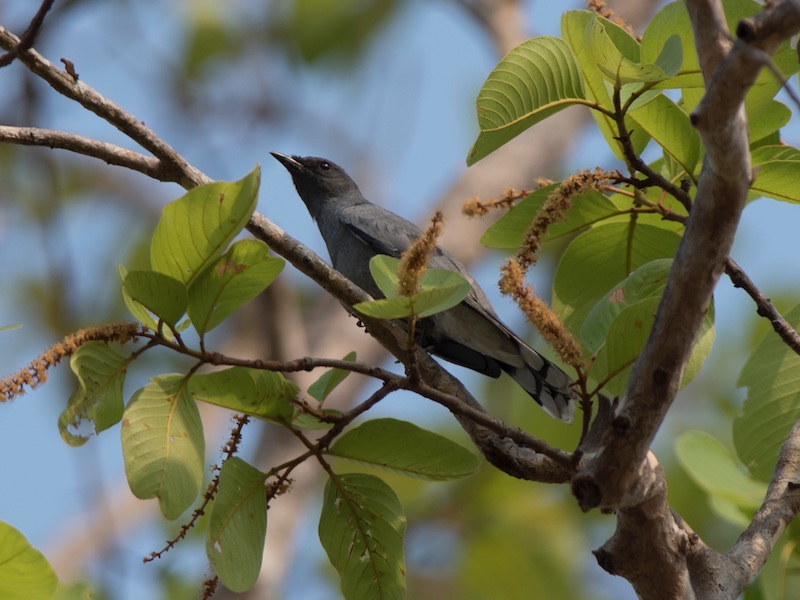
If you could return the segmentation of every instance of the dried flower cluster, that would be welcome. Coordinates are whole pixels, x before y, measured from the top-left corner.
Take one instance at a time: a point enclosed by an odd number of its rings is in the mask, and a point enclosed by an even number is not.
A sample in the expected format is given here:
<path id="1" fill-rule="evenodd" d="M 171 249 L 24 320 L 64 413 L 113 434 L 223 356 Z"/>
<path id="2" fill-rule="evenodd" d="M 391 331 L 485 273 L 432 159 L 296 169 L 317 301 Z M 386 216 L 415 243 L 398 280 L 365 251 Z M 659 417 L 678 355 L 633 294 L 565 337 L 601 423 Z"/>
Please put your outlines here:
<path id="1" fill-rule="evenodd" d="M 493 210 L 511 208 L 521 199 L 530 194 L 532 190 L 525 189 L 519 190 L 510 187 L 503 191 L 503 197 L 496 199 L 491 199 L 483 203 L 478 196 L 476 196 L 464 202 L 462 206 L 462 212 L 465 216 L 472 217 L 481 217 Z"/>
<path id="2" fill-rule="evenodd" d="M 411 296 L 419 291 L 419 282 L 427 269 L 428 259 L 437 246 L 437 241 L 443 229 L 444 218 L 441 211 L 436 211 L 429 226 L 420 238 L 416 241 L 402 254 L 398 271 L 398 294 L 404 296 Z"/>
<path id="3" fill-rule="evenodd" d="M 552 309 L 539 297 L 534 292 L 532 286 L 525 283 L 525 270 L 517 258 L 510 258 L 501 268 L 501 275 L 499 286 L 502 293 L 511 297 L 524 313 L 529 321 L 537 330 L 546 342 L 555 349 L 561 359 L 566 363 L 580 370 L 584 367 L 583 353 L 580 345 L 566 328 Z"/>

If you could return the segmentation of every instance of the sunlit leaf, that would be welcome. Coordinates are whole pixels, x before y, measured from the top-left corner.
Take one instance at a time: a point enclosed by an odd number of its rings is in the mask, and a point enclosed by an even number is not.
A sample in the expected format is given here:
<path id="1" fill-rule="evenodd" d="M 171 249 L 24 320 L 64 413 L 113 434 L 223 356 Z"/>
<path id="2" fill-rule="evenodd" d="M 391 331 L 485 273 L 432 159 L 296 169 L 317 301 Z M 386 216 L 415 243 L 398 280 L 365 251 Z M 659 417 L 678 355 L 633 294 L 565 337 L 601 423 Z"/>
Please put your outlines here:
<path id="1" fill-rule="evenodd" d="M 330 454 L 400 473 L 408 476 L 433 480 L 443 480 L 460 478 L 474 474 L 480 466 L 480 461 L 469 451 L 449 439 L 408 422 L 389 418 L 382 418 L 367 421 L 342 435 L 329 450 Z"/>
<path id="2" fill-rule="evenodd" d="M 474 164 L 530 127 L 557 112 L 585 99 L 581 75 L 573 53 L 564 41 L 551 37 L 535 37 L 518 46 L 502 59 L 489 76 L 479 94 L 477 101 L 478 122 L 480 133 L 468 155 L 467 165 Z"/>
<path id="3" fill-rule="evenodd" d="M 219 487 L 211 510 L 206 538 L 206 551 L 210 564 L 225 586 L 234 592 L 244 592 L 252 588 L 259 576 L 264 550 L 267 522 L 267 504 L 264 484 L 267 476 L 238 457 L 231 457 L 223 463 L 219 476 Z"/>
<path id="4" fill-rule="evenodd" d="M 70 445 L 79 446 L 88 440 L 87 436 L 72 433 L 69 428 L 77 428 L 83 419 L 92 420 L 96 434 L 118 423 L 122 417 L 124 405 L 123 396 L 123 387 L 129 358 L 121 355 L 106 344 L 98 341 L 90 341 L 80 346 L 70 359 L 70 367 L 78 379 L 79 387 L 70 398 L 67 406 L 59 417 L 58 424 L 63 439 Z"/>
<path id="5" fill-rule="evenodd" d="M 425 317 L 441 312 L 459 304 L 469 294 L 470 284 L 460 273 L 444 269 L 428 269 L 419 282 L 420 291 L 410 296 L 401 296 L 397 294 L 397 268 L 400 260 L 384 255 L 376 255 L 370 261 L 370 270 L 386 298 L 356 304 L 353 308 L 365 315 L 382 319 L 398 319 L 412 316 Z"/>
<path id="6" fill-rule="evenodd" d="M 274 420 L 289 421 L 293 415 L 292 399 L 296 396 L 298 389 L 294 383 L 286 379 L 282 374 L 264 370 L 241 367 L 236 366 L 206 374 L 196 374 L 189 380 L 189 388 L 193 398 L 253 416 Z"/>
<path id="7" fill-rule="evenodd" d="M 130 298 L 143 306 L 170 326 L 174 326 L 181 317 L 185 314 L 188 303 L 187 290 L 183 283 L 174 278 L 155 271 L 129 271 L 126 276 L 123 283 L 123 289 Z"/>
<path id="8" fill-rule="evenodd" d="M 161 511 L 167 518 L 174 519 L 181 515 L 195 500 L 203 481 L 205 444 L 199 412 L 196 404 L 189 394 L 185 376 L 177 374 L 155 376 L 149 384 L 135 393 L 125 409 L 121 430 L 123 455 L 127 478 L 132 492 L 140 499 L 158 498 Z"/>
<path id="9" fill-rule="evenodd" d="M 248 221 L 255 208 L 260 179 L 260 169 L 258 165 L 253 171 L 242 179 L 234 182 L 215 182 L 197 186 L 165 207 L 153 236 L 150 255 L 152 269 L 175 278 L 189 286 L 202 270 L 219 257 Z"/>
<path id="10" fill-rule="evenodd" d="M 0 521 L 0 598 L 7 600 L 48 600 L 52 597 L 58 582 L 55 572 L 41 552 L 31 546 L 27 539 L 16 529 L 7 523 Z"/>
<path id="11" fill-rule="evenodd" d="M 286 263 L 282 259 L 271 257 L 268 246 L 259 240 L 246 239 L 235 242 L 226 253 L 202 271 L 189 289 L 188 310 L 192 322 L 198 332 L 202 334 L 216 327 L 242 305 L 255 297 L 277 278 Z"/>

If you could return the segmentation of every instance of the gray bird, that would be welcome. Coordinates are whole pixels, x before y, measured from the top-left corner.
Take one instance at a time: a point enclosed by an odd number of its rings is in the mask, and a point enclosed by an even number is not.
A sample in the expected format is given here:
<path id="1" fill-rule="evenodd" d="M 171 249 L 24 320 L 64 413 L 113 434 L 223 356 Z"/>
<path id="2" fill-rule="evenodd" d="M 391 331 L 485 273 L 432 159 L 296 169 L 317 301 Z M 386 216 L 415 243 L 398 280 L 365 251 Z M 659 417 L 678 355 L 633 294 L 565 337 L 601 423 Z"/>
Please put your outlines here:
<path id="1" fill-rule="evenodd" d="M 574 409 L 573 396 L 568 375 L 533 349 L 509 329 L 498 317 L 485 294 L 461 262 L 437 246 L 429 261 L 429 267 L 457 271 L 471 283 L 471 289 L 465 300 L 453 308 L 424 319 L 420 329 L 423 333 L 422 344 L 431 354 L 497 379 L 504 370 L 551 415 L 567 422 L 572 422 Z M 375 298 L 383 297 L 369 271 L 369 260 L 378 253 L 398 258 L 423 232 L 408 220 L 366 200 L 355 183 L 341 167 L 324 158 L 291 156 L 271 152 L 273 156 L 289 171 L 298 193 L 316 222 L 328 249 L 334 268 Z"/>

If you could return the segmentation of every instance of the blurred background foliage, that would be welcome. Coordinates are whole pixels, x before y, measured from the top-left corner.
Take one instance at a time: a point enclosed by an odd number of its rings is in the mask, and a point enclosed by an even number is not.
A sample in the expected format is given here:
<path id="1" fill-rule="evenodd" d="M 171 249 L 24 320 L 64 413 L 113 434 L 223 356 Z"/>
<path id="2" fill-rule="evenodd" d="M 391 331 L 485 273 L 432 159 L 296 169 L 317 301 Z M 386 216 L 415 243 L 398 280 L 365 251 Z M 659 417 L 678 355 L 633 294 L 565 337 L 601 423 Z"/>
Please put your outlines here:
<path id="1" fill-rule="evenodd" d="M 457 206 L 471 196 L 498 197 L 507 186 L 530 187 L 535 176 L 559 179 L 574 168 L 617 165 L 581 109 L 570 109 L 467 171 L 464 159 L 476 132 L 473 101 L 483 81 L 504 52 L 531 35 L 558 35 L 559 12 L 582 5 L 515 0 L 198 0 L 138 2 L 130 0 L 65 0 L 56 2 L 35 47 L 53 62 L 71 59 L 81 79 L 140 118 L 196 166 L 215 179 L 236 179 L 264 161 L 260 211 L 325 257 L 324 246 L 281 167 L 268 159 L 268 150 L 326 156 L 347 167 L 368 197 L 421 224 L 440 205 L 447 211 L 447 246 L 469 262 L 506 320 L 522 330 L 526 327 L 513 307 L 494 292 L 499 254 L 481 252 L 477 239 L 489 222 L 466 221 Z M 11 373 L 70 331 L 96 322 L 124 317 L 116 265 L 141 266 L 160 208 L 182 190 L 81 156 L 40 148 L 0 145 L 0 253 L 4 282 L 0 303 L 0 325 L 23 323 L 22 329 L 4 332 L 0 358 L 3 372 Z M 65 367 L 59 368 L 46 385 L 2 408 L 0 518 L 19 528 L 51 560 L 63 582 L 90 582 L 97 598 L 196 598 L 206 568 L 202 540 L 193 535 L 157 562 L 142 566 L 140 558 L 163 546 L 181 524 L 163 522 L 151 504 L 133 499 L 125 482 L 116 428 L 76 450 L 61 443 L 55 422 L 74 386 Z M 485 466 L 477 476 L 454 484 L 432 484 L 387 475 L 403 501 L 409 521 L 407 548 L 409 599 L 633 598 L 629 585 L 600 571 L 590 553 L 613 533 L 614 517 L 580 513 L 568 489 L 516 481 Z M 731 423 L 742 397 L 734 382 L 748 350 L 767 328 L 748 301 L 724 280 L 717 301 L 718 341 L 702 373 L 681 395 L 654 448 L 667 472 L 672 506 L 713 546 L 723 551 L 738 535 L 737 529 L 714 516 L 704 495 L 675 462 L 671 440 L 683 429 L 702 428 L 729 444 Z M 228 354 L 290 358 L 306 355 L 340 357 L 355 347 L 363 360 L 386 361 L 384 354 L 315 286 L 289 268 L 278 284 L 241 311 L 211 342 Z M 311 467 L 300 473 L 292 491 L 271 505 L 263 579 L 243 598 L 335 598 L 339 587 L 315 536 L 322 477 Z M 65 130 L 132 147 L 121 134 L 55 93 L 17 63 L 0 71 L 0 122 Z M 797 283 L 784 275 L 795 265 L 783 247 L 771 255 L 761 242 L 764 233 L 789 218 L 750 206 L 736 255 L 772 299 L 796 297 Z M 458 371 L 493 413 L 559 446 L 573 448 L 579 431 L 551 421 L 507 380 L 491 381 Z M 399 393 L 377 411 L 419 422 L 469 444 L 444 410 Z M 297 449 L 278 429 L 254 422 L 245 431 L 244 456 L 262 469 Z M 0 1 L 0 24 L 20 34 L 30 19 L 35 2 Z M 203 408 L 212 449 L 225 439 L 230 417 L 222 410 Z M 555 258 L 564 245 L 547 248 L 533 280 L 547 297 Z M 657 2 L 618 2 L 618 10 L 640 30 Z M 342 406 L 364 397 L 370 390 L 357 382 L 337 394 Z M 129 394 L 147 374 L 134 372 Z"/>

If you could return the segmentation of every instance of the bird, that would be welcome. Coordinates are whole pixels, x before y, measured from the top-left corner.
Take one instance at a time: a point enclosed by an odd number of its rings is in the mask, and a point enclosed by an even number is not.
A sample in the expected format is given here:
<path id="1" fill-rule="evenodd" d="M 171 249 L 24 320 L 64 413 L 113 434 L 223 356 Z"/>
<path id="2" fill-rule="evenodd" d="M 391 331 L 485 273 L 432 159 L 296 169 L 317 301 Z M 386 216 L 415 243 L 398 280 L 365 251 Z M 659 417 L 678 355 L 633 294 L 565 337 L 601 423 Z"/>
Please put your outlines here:
<path id="1" fill-rule="evenodd" d="M 498 317 L 487 296 L 463 264 L 438 245 L 430 255 L 428 267 L 456 271 L 468 280 L 470 289 L 465 299 L 457 306 L 425 318 L 421 344 L 430 354 L 494 378 L 506 371 L 548 414 L 569 423 L 573 420 L 575 398 L 570 377 L 560 368 L 540 354 L 518 336 Z M 369 262 L 372 257 L 381 254 L 397 258 L 423 234 L 422 230 L 408 220 L 366 199 L 354 181 L 343 168 L 325 158 L 310 156 L 303 157 L 270 152 L 290 173 L 298 194 L 316 223 L 328 250 L 334 268 L 374 298 L 384 297 L 370 274 Z"/>

